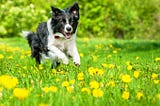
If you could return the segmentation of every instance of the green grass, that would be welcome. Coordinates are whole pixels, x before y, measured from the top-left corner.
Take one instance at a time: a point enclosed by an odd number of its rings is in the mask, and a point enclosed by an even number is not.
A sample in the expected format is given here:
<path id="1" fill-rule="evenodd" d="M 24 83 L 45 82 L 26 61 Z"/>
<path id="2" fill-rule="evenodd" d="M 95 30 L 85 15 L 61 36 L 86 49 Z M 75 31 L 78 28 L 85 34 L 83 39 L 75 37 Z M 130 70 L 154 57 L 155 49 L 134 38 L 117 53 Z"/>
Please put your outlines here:
<path id="1" fill-rule="evenodd" d="M 50 62 L 46 60 L 46 63 L 41 66 L 37 67 L 34 60 L 30 58 L 30 49 L 28 45 L 26 40 L 22 38 L 9 38 L 7 39 L 0 39 L 0 101 L 0 105 L 5 106 L 38 106 L 42 105 L 51 106 L 59 105 L 66 106 L 78 105 L 87 106 L 102 106 L 113 105 L 122 106 L 132 105 L 137 106 L 148 105 L 160 105 L 160 50 L 160 42 L 147 40 L 148 41 L 138 40 L 121 40 L 98 38 L 94 39 L 82 38 L 78 38 L 77 43 L 78 49 L 81 56 L 81 67 L 75 67 L 72 61 L 69 66 L 61 64 L 59 68 L 55 70 L 50 70 Z M 13 92 L 17 88 L 24 88 L 28 90 L 30 94 L 23 99 L 18 99 Z M 10 89 L 7 88 L 6 85 L 15 83 L 12 79 L 13 83 L 2 79 L 2 75 L 8 75 L 12 77 L 18 79 L 18 84 Z M 52 86 L 57 88 L 56 92 L 51 91 L 43 90 L 44 87 L 48 88 Z M 129 97 L 125 99 L 122 96 L 124 91 L 129 92 Z M 63 88 L 62 84 L 65 80 L 70 84 Z M 143 95 L 139 100 L 136 96 L 139 91 Z M 139 72 L 139 76 L 137 78 L 133 75 L 135 71 Z M 130 77 L 123 80 L 122 81 L 122 77 L 127 74 Z M 96 80 L 96 84 L 91 84 L 95 87 L 91 87 L 90 81 L 91 82 Z M 82 92 L 82 88 L 87 88 L 88 92 Z M 92 68 L 93 75 L 87 71 Z M 94 93 L 100 96 L 96 98 L 92 91 L 96 92 Z M 24 95 L 24 92 L 19 91 L 20 95 Z M 1 84 L 6 81 L 5 85 Z M 113 83 L 109 85 L 112 80 Z M 126 62 L 129 62 L 128 66 Z M 100 92 L 98 93 L 97 88 Z M 131 78 L 131 81 L 128 79 Z"/>

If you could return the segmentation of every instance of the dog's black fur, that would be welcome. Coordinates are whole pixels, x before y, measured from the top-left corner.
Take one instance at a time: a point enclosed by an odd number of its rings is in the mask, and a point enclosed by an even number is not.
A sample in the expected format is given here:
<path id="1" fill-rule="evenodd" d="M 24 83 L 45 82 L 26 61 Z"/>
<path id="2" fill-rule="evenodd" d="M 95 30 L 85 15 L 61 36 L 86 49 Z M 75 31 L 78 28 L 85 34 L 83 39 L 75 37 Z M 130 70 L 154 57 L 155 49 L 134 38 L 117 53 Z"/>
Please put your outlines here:
<path id="1" fill-rule="evenodd" d="M 53 32 L 53 34 L 56 33 L 61 33 L 65 36 L 68 36 L 68 34 L 74 34 L 76 31 L 78 23 L 79 17 L 79 7 L 77 3 L 76 3 L 70 7 L 63 10 L 57 8 L 52 6 L 51 8 L 52 10 L 51 24 L 51 28 Z M 48 55 L 48 51 L 50 51 L 47 46 L 48 42 L 48 38 L 49 32 L 47 26 L 47 22 L 43 22 L 41 23 L 40 23 L 37 29 L 36 33 L 32 32 L 29 32 L 27 36 L 25 36 L 27 39 L 32 52 L 31 56 L 36 59 L 36 63 L 39 64 L 41 63 L 41 54 L 45 54 L 46 56 Z M 68 33 L 64 32 L 64 28 L 66 23 L 66 17 L 69 21 L 70 26 L 71 25 L 73 29 L 72 33 Z M 55 66 L 59 64 L 57 61 L 57 64 L 53 64 L 53 66 Z"/>

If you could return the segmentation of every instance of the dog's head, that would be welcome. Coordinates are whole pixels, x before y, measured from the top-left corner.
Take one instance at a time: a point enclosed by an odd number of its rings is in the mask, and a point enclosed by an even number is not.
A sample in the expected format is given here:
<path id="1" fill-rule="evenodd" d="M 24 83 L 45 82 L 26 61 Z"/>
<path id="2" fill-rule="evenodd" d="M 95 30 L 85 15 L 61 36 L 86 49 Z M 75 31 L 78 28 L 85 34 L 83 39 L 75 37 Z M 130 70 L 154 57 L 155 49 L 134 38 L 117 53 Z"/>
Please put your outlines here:
<path id="1" fill-rule="evenodd" d="M 74 33 L 76 33 L 77 25 L 78 27 L 79 13 L 79 7 L 77 3 L 74 3 L 71 7 L 65 8 L 67 9 L 62 10 L 58 8 L 51 6 L 52 12 L 51 26 L 51 30 L 52 29 L 54 34 L 56 33 L 60 33 L 67 39 L 71 38 Z"/>

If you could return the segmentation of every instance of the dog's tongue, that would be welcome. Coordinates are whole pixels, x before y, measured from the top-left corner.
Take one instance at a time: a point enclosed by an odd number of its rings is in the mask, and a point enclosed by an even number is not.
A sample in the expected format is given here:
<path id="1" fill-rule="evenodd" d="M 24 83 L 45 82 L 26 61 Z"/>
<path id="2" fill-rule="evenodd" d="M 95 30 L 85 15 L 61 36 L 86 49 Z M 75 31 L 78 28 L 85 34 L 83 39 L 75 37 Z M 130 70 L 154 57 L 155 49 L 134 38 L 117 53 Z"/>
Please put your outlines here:
<path id="1" fill-rule="evenodd" d="M 68 40 L 69 39 L 71 38 L 71 33 L 66 33 L 65 36 Z"/>

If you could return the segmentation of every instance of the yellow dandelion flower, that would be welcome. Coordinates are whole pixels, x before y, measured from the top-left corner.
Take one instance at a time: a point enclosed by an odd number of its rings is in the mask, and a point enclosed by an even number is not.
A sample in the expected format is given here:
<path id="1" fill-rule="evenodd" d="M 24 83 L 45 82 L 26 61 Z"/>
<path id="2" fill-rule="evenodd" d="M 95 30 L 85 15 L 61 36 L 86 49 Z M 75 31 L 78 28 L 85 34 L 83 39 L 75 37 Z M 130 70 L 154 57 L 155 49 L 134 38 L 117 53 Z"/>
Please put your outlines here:
<path id="1" fill-rule="evenodd" d="M 112 56 L 113 55 L 108 55 L 107 58 L 111 58 Z"/>
<path id="2" fill-rule="evenodd" d="M 115 54 L 118 52 L 115 50 L 112 52 Z"/>
<path id="3" fill-rule="evenodd" d="M 87 37 L 84 37 L 83 40 L 85 42 L 89 42 L 91 40 Z"/>
<path id="4" fill-rule="evenodd" d="M 132 68 L 132 65 L 128 65 L 127 68 L 127 70 L 132 70 L 133 66 Z"/>
<path id="5" fill-rule="evenodd" d="M 12 77 L 7 75 L 3 75 L 1 76 L 0 77 L 0 85 L 1 85 L 6 88 L 9 89 L 11 89 L 15 87 L 18 83 L 18 79 L 16 77 Z"/>
<path id="6" fill-rule="evenodd" d="M 140 71 L 134 71 L 134 77 L 137 78 L 139 77 Z"/>
<path id="7" fill-rule="evenodd" d="M 158 57 L 156 58 L 155 59 L 156 62 L 160 61 L 160 57 Z"/>
<path id="8" fill-rule="evenodd" d="M 3 87 L 0 87 L 0 92 L 4 91 L 3 90 Z"/>
<path id="9" fill-rule="evenodd" d="M 137 92 L 137 99 L 139 100 L 144 96 L 142 92 Z"/>
<path id="10" fill-rule="evenodd" d="M 57 87 L 53 86 L 51 86 L 50 89 L 51 92 L 57 92 Z"/>
<path id="11" fill-rule="evenodd" d="M 98 98 L 103 96 L 103 91 L 100 89 L 94 89 L 92 93 L 94 97 Z"/>
<path id="12" fill-rule="evenodd" d="M 91 93 L 90 89 L 88 88 L 83 88 L 82 87 L 81 92 L 85 92 L 89 94 Z"/>
<path id="13" fill-rule="evenodd" d="M 109 45 L 110 48 L 114 48 L 112 44 Z"/>
<path id="14" fill-rule="evenodd" d="M 84 54 L 82 53 L 80 53 L 80 57 L 84 57 Z"/>
<path id="15" fill-rule="evenodd" d="M 8 59 L 13 59 L 13 56 L 9 56 Z"/>
<path id="16" fill-rule="evenodd" d="M 15 88 L 13 91 L 14 96 L 21 100 L 27 98 L 29 95 L 29 91 L 27 89 L 23 88 Z"/>
<path id="17" fill-rule="evenodd" d="M 42 103 L 41 103 L 37 106 L 48 106 L 48 104 Z"/>
<path id="18" fill-rule="evenodd" d="M 92 74 L 92 76 L 96 74 L 96 70 L 92 67 L 89 67 L 88 71 L 91 76 Z"/>
<path id="19" fill-rule="evenodd" d="M 131 63 L 132 62 L 128 61 L 126 63 L 127 67 L 129 65 L 131 65 Z"/>
<path id="20" fill-rule="evenodd" d="M 154 84 L 158 84 L 159 82 L 159 80 L 153 80 L 154 82 Z"/>
<path id="21" fill-rule="evenodd" d="M 43 68 L 42 64 L 40 64 L 38 68 L 40 69 L 38 70 L 42 70 Z"/>
<path id="22" fill-rule="evenodd" d="M 50 90 L 50 88 L 48 87 L 43 87 L 42 90 L 46 93 L 48 93 Z"/>
<path id="23" fill-rule="evenodd" d="M 152 79 L 156 79 L 158 76 L 158 74 L 154 73 L 152 73 L 151 77 Z"/>
<path id="24" fill-rule="evenodd" d="M 78 76 L 78 80 L 84 80 L 84 73 L 82 72 L 80 73 L 78 73 L 77 78 Z"/>
<path id="25" fill-rule="evenodd" d="M 74 89 L 74 87 L 72 86 L 67 86 L 67 91 L 70 93 L 72 93 Z"/>
<path id="26" fill-rule="evenodd" d="M 68 81 L 64 81 L 63 83 L 62 81 L 62 87 L 66 87 L 69 86 L 69 82 Z"/>
<path id="27" fill-rule="evenodd" d="M 61 80 L 58 78 L 56 78 L 56 82 L 59 82 Z"/>
<path id="28" fill-rule="evenodd" d="M 75 79 L 73 79 L 68 82 L 72 85 L 75 83 Z"/>
<path id="29" fill-rule="evenodd" d="M 110 81 L 106 84 L 107 88 L 109 86 L 114 87 L 115 86 L 115 82 L 112 80 Z"/>
<path id="30" fill-rule="evenodd" d="M 124 91 L 122 94 L 122 98 L 126 100 L 130 99 L 129 98 L 130 94 L 128 91 Z"/>
<path id="31" fill-rule="evenodd" d="M 95 69 L 97 75 L 103 75 L 104 74 L 104 70 L 100 69 L 96 68 L 98 69 Z"/>
<path id="32" fill-rule="evenodd" d="M 107 68 L 109 66 L 105 63 L 102 63 L 102 67 Z"/>
<path id="33" fill-rule="evenodd" d="M 124 76 L 123 74 L 121 78 L 123 82 L 127 83 L 131 82 L 131 78 L 130 75 L 126 74 Z"/>
<path id="34" fill-rule="evenodd" d="M 112 69 L 116 66 L 113 64 L 109 64 L 108 68 L 109 67 L 111 69 Z"/>
<path id="35" fill-rule="evenodd" d="M 55 76 L 57 72 L 56 69 L 52 69 L 53 76 L 54 74 Z"/>
<path id="36" fill-rule="evenodd" d="M 158 95 L 157 93 L 157 97 L 160 101 L 160 92 Z"/>
<path id="37" fill-rule="evenodd" d="M 99 88 L 99 83 L 96 81 L 92 81 L 89 83 L 90 87 L 95 89 Z"/>
<path id="38" fill-rule="evenodd" d="M 3 59 L 4 57 L 4 55 L 2 54 L 0 54 L 0 59 Z"/>

